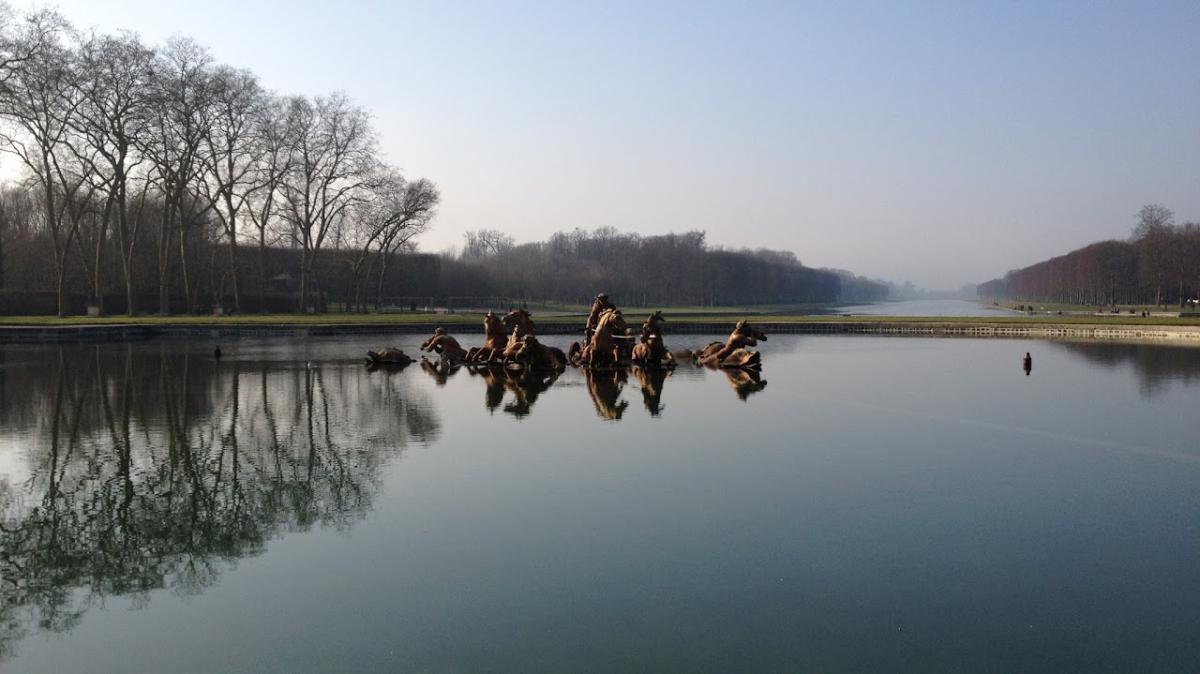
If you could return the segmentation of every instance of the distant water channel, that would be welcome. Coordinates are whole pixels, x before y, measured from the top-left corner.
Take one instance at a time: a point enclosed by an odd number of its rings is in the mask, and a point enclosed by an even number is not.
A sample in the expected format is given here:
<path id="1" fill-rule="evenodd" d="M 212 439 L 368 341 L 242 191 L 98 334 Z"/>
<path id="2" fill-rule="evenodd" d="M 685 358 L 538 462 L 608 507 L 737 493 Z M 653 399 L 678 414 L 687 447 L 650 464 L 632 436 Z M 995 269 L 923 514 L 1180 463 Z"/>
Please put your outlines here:
<path id="1" fill-rule="evenodd" d="M 367 372 L 358 357 L 377 340 L 230 340 L 216 363 L 211 343 L 174 341 L 0 349 L 0 672 L 1013 672 L 1193 672 L 1200 652 L 1200 458 L 1195 415 L 1200 383 L 1200 350 L 1161 346 L 1033 341 L 777 335 L 764 345 L 765 366 L 760 379 L 684 367 L 670 375 L 568 372 L 555 381 L 423 368 Z M 418 338 L 398 338 L 398 345 L 415 354 Z M 1031 374 L 1020 367 L 1026 350 L 1034 356 Z M 675 335 L 672 347 L 706 340 Z"/>
<path id="2" fill-rule="evenodd" d="M 1012 312 L 993 306 L 972 301 L 948 299 L 946 300 L 911 300 L 883 302 L 859 305 L 851 305 L 830 309 L 828 313 L 839 315 L 894 316 L 901 317 L 996 317 L 1018 315 Z"/>

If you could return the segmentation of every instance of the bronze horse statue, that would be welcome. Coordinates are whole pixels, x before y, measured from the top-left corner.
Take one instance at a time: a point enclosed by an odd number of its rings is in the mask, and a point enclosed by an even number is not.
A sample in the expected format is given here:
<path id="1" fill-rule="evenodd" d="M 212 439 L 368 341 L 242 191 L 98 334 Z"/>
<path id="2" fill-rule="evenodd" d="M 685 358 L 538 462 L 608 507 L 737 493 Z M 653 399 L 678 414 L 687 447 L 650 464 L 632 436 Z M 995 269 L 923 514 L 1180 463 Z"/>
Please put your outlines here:
<path id="1" fill-rule="evenodd" d="M 529 334 L 524 336 L 516 347 L 508 361 L 529 370 L 538 371 L 549 371 L 557 373 L 564 371 L 568 363 L 568 359 L 561 349 L 541 344 L 534 335 Z"/>
<path id="2" fill-rule="evenodd" d="M 590 366 L 617 365 L 625 361 L 622 342 L 628 342 L 627 331 L 628 327 L 620 311 L 613 308 L 602 313 L 597 322 L 590 339 L 586 344 L 573 343 L 570 349 L 570 359 L 573 364 Z"/>
<path id="3" fill-rule="evenodd" d="M 695 354 L 695 360 L 701 364 L 714 367 L 731 368 L 754 368 L 761 367 L 761 354 L 756 351 L 751 351 L 745 348 L 767 340 L 765 333 L 749 325 L 747 321 L 740 320 L 725 342 L 713 342 Z"/>
<path id="4" fill-rule="evenodd" d="M 663 325 L 666 321 L 661 310 L 658 310 L 649 315 L 647 319 L 643 322 L 641 336 L 643 340 L 653 334 L 662 335 L 662 331 Z"/>
<path id="5" fill-rule="evenodd" d="M 661 334 L 654 332 L 647 334 L 644 331 L 642 339 L 633 349 L 632 354 L 633 362 L 648 368 L 674 367 L 676 363 L 674 355 L 664 346 Z"/>
<path id="6" fill-rule="evenodd" d="M 488 363 L 502 358 L 508 341 L 507 333 L 500 319 L 492 311 L 488 311 L 484 318 L 484 328 L 485 336 L 483 346 L 470 349 L 467 354 L 467 361 L 474 364 Z"/>
<path id="7" fill-rule="evenodd" d="M 531 336 L 535 334 L 535 326 L 530 313 L 523 309 L 514 309 L 500 319 L 502 324 L 512 331 L 506 342 L 504 353 L 504 361 L 511 361 L 521 347 L 522 341 L 526 336 Z"/>

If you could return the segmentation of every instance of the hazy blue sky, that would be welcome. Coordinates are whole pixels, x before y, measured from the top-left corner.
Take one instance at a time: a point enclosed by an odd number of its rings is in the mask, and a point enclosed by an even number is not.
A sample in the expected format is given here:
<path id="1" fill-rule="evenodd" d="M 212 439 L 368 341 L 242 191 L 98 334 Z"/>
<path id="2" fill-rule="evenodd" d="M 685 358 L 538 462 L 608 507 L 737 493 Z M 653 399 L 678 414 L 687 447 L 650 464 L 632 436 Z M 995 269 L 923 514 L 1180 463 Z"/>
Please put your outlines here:
<path id="1" fill-rule="evenodd" d="M 441 186 L 444 202 L 425 249 L 459 245 L 464 230 L 492 226 L 527 241 L 563 228 L 609 226 L 651 234 L 701 228 L 719 245 L 790 248 L 805 262 L 941 288 L 986 278 L 1102 238 L 1126 236 L 1141 204 L 1161 201 L 1184 219 L 1200 219 L 1200 2 L 817 3 L 574 2 L 521 3 L 70 0 L 57 5 L 78 25 L 136 30 L 151 42 L 184 33 L 211 47 L 218 59 L 256 71 L 268 88 L 313 95 L 341 88 L 374 113 L 388 158 L 412 176 L 429 176 Z"/>

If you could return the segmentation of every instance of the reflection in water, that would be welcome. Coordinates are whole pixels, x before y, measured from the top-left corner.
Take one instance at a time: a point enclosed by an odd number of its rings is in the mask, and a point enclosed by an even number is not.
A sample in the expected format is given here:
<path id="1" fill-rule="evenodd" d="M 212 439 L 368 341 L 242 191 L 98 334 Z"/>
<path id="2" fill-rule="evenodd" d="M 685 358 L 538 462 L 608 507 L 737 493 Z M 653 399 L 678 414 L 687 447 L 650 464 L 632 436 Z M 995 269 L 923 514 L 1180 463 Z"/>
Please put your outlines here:
<path id="1" fill-rule="evenodd" d="M 666 377 L 670 376 L 674 370 L 665 368 L 645 368 L 635 365 L 632 370 L 640 385 L 643 398 L 643 402 L 646 409 L 652 417 L 658 417 L 662 409 L 662 391 Z"/>
<path id="2" fill-rule="evenodd" d="M 1200 350 L 1187 347 L 1167 346 L 1151 343 L 1080 342 L 1047 342 L 1055 347 L 1063 349 L 1092 363 L 1112 368 L 1126 365 L 1131 366 L 1138 376 L 1141 394 L 1148 399 L 1166 391 L 1171 382 L 1182 382 L 1186 387 L 1200 383 Z"/>
<path id="3" fill-rule="evenodd" d="M 432 377 L 438 387 L 444 387 L 450 377 L 456 374 L 462 367 L 446 360 L 440 360 L 431 361 L 422 357 L 421 364 L 421 368 Z"/>
<path id="4" fill-rule="evenodd" d="M 624 368 L 604 369 L 584 368 L 583 371 L 586 381 L 588 392 L 600 417 L 607 420 L 620 420 L 629 403 L 619 398 L 627 380 L 627 372 Z"/>
<path id="5" fill-rule="evenodd" d="M 725 369 L 723 371 L 728 378 L 730 383 L 740 400 L 745 401 L 750 395 L 764 390 L 767 385 L 767 381 L 761 378 L 761 372 L 757 370 Z"/>
<path id="6" fill-rule="evenodd" d="M 32 625 L 57 633 L 76 625 L 88 608 L 110 596 L 131 595 L 137 604 L 147 604 L 151 591 L 168 587 L 178 594 L 196 594 L 214 583 L 229 561 L 262 552 L 272 536 L 313 526 L 347 527 L 367 513 L 379 486 L 381 466 L 410 440 L 431 441 L 440 431 L 428 405 L 403 388 L 402 378 L 365 375 L 360 365 L 316 365 L 222 362 L 165 344 L 155 350 L 128 346 L 37 350 L 30 362 L 6 363 L 0 375 L 0 426 L 27 440 L 28 475 L 22 481 L 0 480 L 0 658 L 8 656 Z"/>
<path id="7" fill-rule="evenodd" d="M 503 411 L 519 418 L 528 416 L 539 395 L 549 389 L 557 381 L 558 373 L 551 371 L 535 371 L 523 369 L 511 369 L 498 365 L 481 365 L 467 367 L 470 373 L 481 378 L 485 385 L 485 407 L 489 412 L 493 412 L 504 403 Z M 422 367 L 440 385 L 445 384 L 445 363 L 435 364 L 423 359 Z M 505 394 L 510 391 L 514 394 L 511 402 L 504 404 Z M 448 372 L 452 375 L 459 367 L 454 367 Z"/>
<path id="8" fill-rule="evenodd" d="M 681 365 L 676 371 L 566 372 L 553 382 L 503 370 L 464 373 L 436 362 L 371 373 L 346 358 L 363 350 L 342 340 L 244 340 L 215 363 L 209 347 L 149 342 L 134 347 L 0 348 L 0 596 L 0 648 L 10 656 L 20 635 L 83 626 L 69 637 L 36 633 L 0 671 L 126 670 L 269 671 L 535 671 L 604 657 L 628 669 L 789 671 L 802 661 L 815 670 L 887 670 L 901 653 L 908 671 L 982 670 L 999 659 L 1038 672 L 1052 643 L 1057 669 L 1140 671 L 1146 661 L 1184 672 L 1193 657 L 1200 550 L 1194 521 L 1200 462 L 1188 423 L 1200 349 L 1144 354 L 1124 345 L 1053 346 L 1051 342 L 786 336 L 770 342 L 771 396 L 758 376 Z M 1137 378 L 1148 362 L 1166 384 L 1151 404 L 1138 404 Z M 120 595 L 152 606 L 148 613 L 90 610 Z M 1039 379 L 1014 374 L 1021 348 L 1038 352 Z M 441 436 L 437 450 L 416 452 L 404 465 L 389 465 L 407 445 Z M 429 408 L 435 402 L 453 410 L 453 428 L 443 434 Z M 163 591 L 209 594 L 187 608 Z M 234 574 L 231 560 L 266 552 Z M 502 414 L 479 409 L 481 388 Z M 324 528 L 357 527 L 352 537 Z M 507 427 L 520 420 L 519 443 Z"/>
<path id="9" fill-rule="evenodd" d="M 462 368 L 484 382 L 484 406 L 490 413 L 499 409 L 518 418 L 529 416 L 538 397 L 553 386 L 559 379 L 559 374 L 552 371 L 535 371 L 498 365 L 449 365 L 445 361 L 422 359 L 420 368 L 441 387 Z M 661 400 L 666 379 L 677 371 L 673 368 L 650 368 L 633 365 L 625 367 L 603 368 L 580 368 L 576 371 L 582 376 L 588 393 L 600 419 L 614 421 L 621 420 L 630 403 L 621 397 L 631 371 L 639 385 L 645 409 L 653 417 L 659 417 L 663 409 Z M 757 370 L 723 369 L 718 367 L 698 368 L 716 370 L 726 376 L 739 399 L 744 401 L 752 394 L 763 390 L 767 383 Z M 513 394 L 508 402 L 504 402 L 509 393 Z"/>

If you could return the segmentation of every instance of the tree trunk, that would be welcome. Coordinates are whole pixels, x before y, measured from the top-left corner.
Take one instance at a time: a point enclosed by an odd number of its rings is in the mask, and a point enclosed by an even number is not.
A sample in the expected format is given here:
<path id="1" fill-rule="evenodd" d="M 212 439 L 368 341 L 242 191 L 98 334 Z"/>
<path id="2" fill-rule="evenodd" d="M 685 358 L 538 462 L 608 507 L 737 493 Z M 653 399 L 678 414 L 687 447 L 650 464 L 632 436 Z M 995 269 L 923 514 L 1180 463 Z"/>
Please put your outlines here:
<path id="1" fill-rule="evenodd" d="M 230 252 L 230 260 L 235 313 L 241 313 L 240 294 L 239 263 L 237 252 L 237 242 L 236 213 L 233 204 L 231 194 L 227 192 L 225 201 L 228 215 L 227 223 L 227 233 L 229 238 Z"/>
<path id="2" fill-rule="evenodd" d="M 194 304 L 192 296 L 187 264 L 186 245 L 186 231 L 181 227 L 179 235 L 179 248 L 181 272 L 181 277 L 185 299 L 186 314 L 194 314 Z"/>
<path id="3" fill-rule="evenodd" d="M 169 279 L 170 242 L 173 230 L 171 226 L 171 214 L 173 207 L 173 202 L 168 198 L 163 207 L 163 211 L 160 221 L 158 248 L 158 275 L 159 313 L 165 315 L 170 314 Z"/>
<path id="4" fill-rule="evenodd" d="M 65 279 L 65 273 L 66 261 L 65 256 L 60 260 L 56 260 L 57 268 L 57 287 L 56 291 L 57 307 L 57 315 L 60 319 L 66 316 Z"/>
<path id="5" fill-rule="evenodd" d="M 126 315 L 132 317 L 135 313 L 135 300 L 133 274 L 133 257 L 131 252 L 127 253 L 123 247 L 122 254 L 122 267 L 125 280 L 127 305 L 126 306 Z"/>
<path id="6" fill-rule="evenodd" d="M 306 311 L 308 299 L 308 273 L 309 265 L 307 248 L 302 251 L 300 275 L 300 286 L 299 313 L 304 314 Z"/>
<path id="7" fill-rule="evenodd" d="M 101 226 L 96 238 L 92 274 L 91 301 L 97 308 L 99 315 L 104 315 L 102 283 L 102 269 L 104 244 L 111 218 L 111 212 L 113 205 L 113 196 L 106 200 L 105 210 L 101 219 Z"/>
<path id="8" fill-rule="evenodd" d="M 127 254 L 125 248 L 125 242 L 128 238 L 128 215 L 127 211 L 126 178 L 123 170 L 119 175 L 119 180 L 117 184 L 117 214 L 119 234 L 119 240 L 122 246 L 120 253 L 125 276 L 127 299 L 126 313 L 130 316 L 134 315 L 135 311 L 133 296 L 133 283 L 131 263 L 126 263 Z"/>
<path id="9" fill-rule="evenodd" d="M 268 283 L 266 275 L 266 264 L 265 259 L 266 255 L 265 232 L 265 228 L 260 230 L 259 244 L 258 249 L 258 266 L 259 276 L 258 283 L 259 313 L 263 314 L 267 313 L 267 309 L 265 301 L 266 288 Z"/>
<path id="10" fill-rule="evenodd" d="M 389 255 L 385 252 L 381 252 L 380 267 L 377 284 L 376 303 L 376 311 L 380 311 L 382 306 L 382 301 L 384 288 L 388 267 Z"/>

